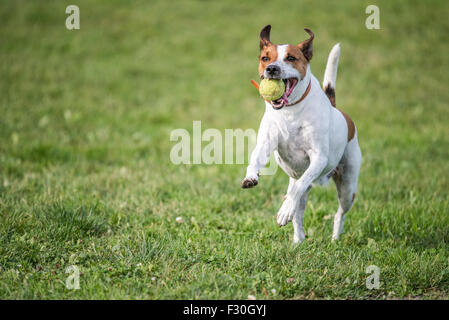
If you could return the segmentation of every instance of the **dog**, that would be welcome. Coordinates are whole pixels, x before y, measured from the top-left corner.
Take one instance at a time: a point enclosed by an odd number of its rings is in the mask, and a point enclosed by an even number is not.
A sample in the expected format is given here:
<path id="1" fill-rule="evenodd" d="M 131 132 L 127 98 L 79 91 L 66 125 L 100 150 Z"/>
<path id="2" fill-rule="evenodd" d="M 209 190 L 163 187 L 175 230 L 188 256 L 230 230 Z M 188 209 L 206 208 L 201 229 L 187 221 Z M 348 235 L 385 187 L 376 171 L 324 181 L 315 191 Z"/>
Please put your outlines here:
<path id="1" fill-rule="evenodd" d="M 338 195 L 339 207 L 334 217 L 332 240 L 337 240 L 343 229 L 346 213 L 351 209 L 355 198 L 362 156 L 358 142 L 356 125 L 347 114 L 336 108 L 335 97 L 335 90 L 338 62 L 340 54 L 340 45 L 336 44 L 330 52 L 324 76 L 323 87 L 311 72 L 310 64 L 313 54 L 314 33 L 309 29 L 303 29 L 311 36 L 297 45 L 293 44 L 275 45 L 270 40 L 271 25 L 266 25 L 260 33 L 260 50 L 258 71 L 261 79 L 281 79 L 285 84 L 285 91 L 282 97 L 274 101 L 265 101 L 266 108 L 258 130 L 256 146 L 251 155 L 246 175 L 241 184 L 241 188 L 251 188 L 258 184 L 259 172 L 267 163 L 272 152 L 277 163 L 289 177 L 289 185 L 282 205 L 277 214 L 277 224 L 282 227 L 292 220 L 294 229 L 293 243 L 299 243 L 305 239 L 303 228 L 303 217 L 309 192 L 314 185 L 326 185 L 330 179 L 334 180 Z"/>

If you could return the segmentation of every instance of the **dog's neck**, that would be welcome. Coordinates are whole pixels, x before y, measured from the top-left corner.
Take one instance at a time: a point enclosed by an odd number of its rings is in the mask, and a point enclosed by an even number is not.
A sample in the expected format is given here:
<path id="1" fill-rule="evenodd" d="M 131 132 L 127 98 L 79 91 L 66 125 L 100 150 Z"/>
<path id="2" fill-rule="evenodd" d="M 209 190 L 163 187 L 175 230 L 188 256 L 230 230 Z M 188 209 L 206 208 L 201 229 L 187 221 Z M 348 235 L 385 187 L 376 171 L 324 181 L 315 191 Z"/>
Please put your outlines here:
<path id="1" fill-rule="evenodd" d="M 299 103 L 299 101 L 305 94 L 308 89 L 311 82 L 311 74 L 310 65 L 308 65 L 306 70 L 306 74 L 303 79 L 301 79 L 291 94 L 288 99 L 289 101 L 289 106 L 293 106 L 295 104 Z M 295 102 L 298 101 L 297 103 Z"/>

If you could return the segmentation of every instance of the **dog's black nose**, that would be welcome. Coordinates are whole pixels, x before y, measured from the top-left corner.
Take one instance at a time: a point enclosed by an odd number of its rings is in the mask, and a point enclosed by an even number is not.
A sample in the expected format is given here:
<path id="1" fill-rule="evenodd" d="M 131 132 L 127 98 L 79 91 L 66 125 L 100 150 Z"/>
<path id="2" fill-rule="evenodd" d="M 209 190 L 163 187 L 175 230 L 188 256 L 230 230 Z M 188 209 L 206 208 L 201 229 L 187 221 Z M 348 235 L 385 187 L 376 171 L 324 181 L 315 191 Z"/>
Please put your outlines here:
<path id="1" fill-rule="evenodd" d="M 275 76 L 279 76 L 281 71 L 280 67 L 276 65 L 269 65 L 268 67 L 267 65 L 266 71 L 268 74 L 268 75 L 273 77 Z"/>

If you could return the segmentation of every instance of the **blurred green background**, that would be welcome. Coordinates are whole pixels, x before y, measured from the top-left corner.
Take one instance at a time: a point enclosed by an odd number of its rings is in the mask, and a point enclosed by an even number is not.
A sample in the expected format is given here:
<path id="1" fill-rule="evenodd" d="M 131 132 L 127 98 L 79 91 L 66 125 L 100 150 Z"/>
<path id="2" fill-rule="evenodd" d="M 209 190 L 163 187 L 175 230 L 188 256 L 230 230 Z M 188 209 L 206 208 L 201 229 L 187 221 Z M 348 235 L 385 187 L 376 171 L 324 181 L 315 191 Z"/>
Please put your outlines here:
<path id="1" fill-rule="evenodd" d="M 260 299 L 346 298 L 359 299 L 416 298 L 448 298 L 449 288 L 448 141 L 449 26 L 447 1 L 217 1 L 1 1 L 0 12 L 0 299 L 42 299 L 124 299 L 245 299 L 251 294 Z M 298 43 L 307 38 L 304 26 L 315 32 L 312 72 L 321 81 L 328 54 L 333 45 L 340 41 L 342 50 L 337 81 L 337 105 L 351 116 L 357 126 L 363 158 L 357 202 L 348 215 L 342 240 L 331 244 L 332 215 L 338 207 L 334 186 L 311 191 L 304 221 L 307 241 L 296 247 L 291 245 L 292 227 L 278 228 L 274 218 L 287 187 L 288 177 L 279 169 L 276 175 L 262 177 L 256 189 L 240 190 L 240 182 L 245 173 L 245 165 L 175 165 L 170 162 L 170 132 L 178 127 L 192 131 L 192 121 L 201 119 L 203 128 L 257 129 L 265 106 L 248 80 L 257 78 L 258 34 L 264 25 L 271 24 L 273 43 Z M 65 27 L 67 5 L 79 5 L 81 29 L 69 31 Z M 365 8 L 372 3 L 380 7 L 380 30 L 367 30 Z M 66 267 L 76 265 L 81 271 L 80 290 L 66 289 Z M 365 284 L 369 264 L 380 267 L 380 289 L 368 290 Z M 178 225 L 174 219 L 180 215 L 184 222 Z"/>

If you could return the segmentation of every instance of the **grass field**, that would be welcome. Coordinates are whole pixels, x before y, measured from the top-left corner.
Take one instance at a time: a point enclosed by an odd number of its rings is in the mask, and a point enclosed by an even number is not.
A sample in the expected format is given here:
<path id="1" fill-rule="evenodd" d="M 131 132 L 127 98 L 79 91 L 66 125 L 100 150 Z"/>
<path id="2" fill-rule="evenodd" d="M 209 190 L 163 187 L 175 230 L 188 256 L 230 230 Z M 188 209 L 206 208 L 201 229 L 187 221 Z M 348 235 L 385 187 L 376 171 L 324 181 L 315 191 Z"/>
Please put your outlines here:
<path id="1" fill-rule="evenodd" d="M 252 1 L 10 1 L 0 3 L 0 299 L 246 299 L 249 294 L 261 299 L 341 299 L 449 298 L 449 180 L 449 120 L 448 103 L 449 1 L 272 1 L 263 5 Z M 277 43 L 298 43 L 308 37 L 302 28 L 309 27 L 315 32 L 312 71 L 321 81 L 329 51 L 339 41 L 342 48 L 337 86 L 337 104 L 355 120 L 364 157 L 356 203 L 348 215 L 341 241 L 331 244 L 332 218 L 338 206 L 334 186 L 311 190 L 304 220 L 307 239 L 300 246 L 292 246 L 292 224 L 280 229 L 274 219 L 287 187 L 288 177 L 279 169 L 274 176 L 262 176 L 257 188 L 242 191 L 239 184 L 245 173 L 245 165 L 175 165 L 170 162 L 170 132 L 178 127 L 192 131 L 193 120 L 201 120 L 203 129 L 257 129 L 265 107 L 248 80 L 257 78 L 258 34 L 262 26 L 272 24 L 272 40 Z M 81 30 L 68 31 L 65 27 L 65 7 L 77 3 L 81 13 Z M 380 30 L 365 29 L 366 5 L 377 4 L 380 9 Z M 79 290 L 66 289 L 66 267 L 76 265 L 81 273 Z M 368 290 L 365 284 L 369 264 L 380 267 L 380 289 Z M 184 219 L 181 225 L 174 220 L 179 215 Z"/>

